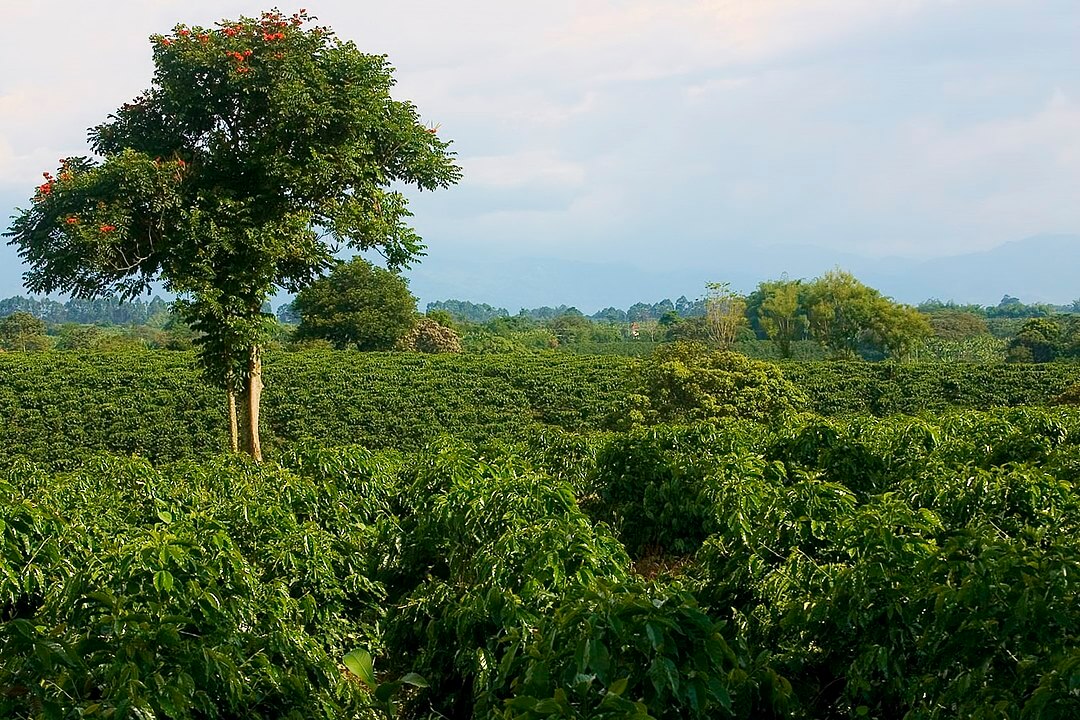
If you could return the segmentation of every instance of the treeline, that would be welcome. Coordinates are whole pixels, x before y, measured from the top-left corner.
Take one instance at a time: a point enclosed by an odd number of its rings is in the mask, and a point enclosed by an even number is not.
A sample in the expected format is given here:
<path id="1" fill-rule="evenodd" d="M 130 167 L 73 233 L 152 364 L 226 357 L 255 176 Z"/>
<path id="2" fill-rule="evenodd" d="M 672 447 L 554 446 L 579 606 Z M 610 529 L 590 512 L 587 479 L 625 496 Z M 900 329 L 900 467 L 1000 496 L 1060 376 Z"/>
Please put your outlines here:
<path id="1" fill-rule="evenodd" d="M 168 303 L 156 296 L 149 300 L 137 299 L 123 302 L 116 298 L 82 299 L 70 299 L 64 302 L 43 298 L 15 296 L 0 300 L 0 319 L 18 312 L 27 313 L 47 323 L 56 325 L 68 323 L 119 326 L 141 325 L 162 326 L 168 321 L 170 312 Z"/>
<path id="2" fill-rule="evenodd" d="M 597 322 L 644 322 L 657 320 L 674 311 L 679 317 L 697 317 L 705 314 L 705 299 L 691 300 L 682 295 L 674 302 L 667 298 L 654 303 L 637 302 L 625 310 L 613 307 L 607 307 L 591 315 L 586 315 L 575 307 L 564 305 L 520 309 L 515 317 L 538 321 L 545 321 L 566 315 L 586 317 Z M 512 317 L 507 309 L 486 304 L 451 299 L 428 303 L 426 307 L 427 312 L 445 311 L 459 321 L 479 324 L 486 323 L 494 319 Z"/>
<path id="3" fill-rule="evenodd" d="M 500 314 L 480 323 L 465 318 L 484 316 L 464 303 L 431 304 L 428 312 L 447 316 L 457 322 L 466 348 L 493 350 L 512 341 L 527 347 L 597 346 L 609 343 L 695 341 L 719 348 L 735 348 L 740 343 L 767 341 L 773 344 L 776 357 L 792 358 L 799 343 L 810 342 L 823 349 L 826 356 L 841 358 L 907 358 L 921 341 L 934 336 L 927 316 L 908 306 L 896 303 L 844 271 L 833 271 L 811 281 L 783 279 L 761 283 L 754 292 L 745 297 L 723 283 L 708 283 L 706 295 L 698 301 L 663 301 L 652 306 L 637 304 L 624 314 L 609 308 L 591 318 L 572 308 L 547 308 L 540 312 L 524 310 L 514 317 Z M 464 316 L 453 314 L 452 310 L 465 311 Z"/>
<path id="4" fill-rule="evenodd" d="M 1072 306 L 1028 304 L 1006 295 L 997 306 L 963 305 L 931 299 L 914 308 L 895 302 L 840 269 L 810 280 L 784 278 L 761 282 L 753 292 L 743 296 L 722 283 L 710 283 L 702 299 L 637 303 L 627 310 L 608 308 L 589 316 L 570 306 L 523 309 L 512 317 L 506 309 L 456 300 L 428 304 L 428 315 L 450 321 L 463 336 L 465 350 L 488 351 L 551 347 L 580 352 L 647 354 L 656 344 L 681 340 L 696 341 L 768 359 L 882 358 L 979 362 L 1007 360 L 1037 362 L 1080 356 L 1074 342 Z"/>
<path id="5" fill-rule="evenodd" d="M 358 349 L 364 351 L 399 349 L 438 352 L 500 353 L 557 349 L 582 354 L 648 355 L 659 344 L 676 341 L 695 341 L 765 359 L 897 359 L 942 362 L 1043 362 L 1080 358 L 1080 326 L 1070 308 L 1026 303 L 1007 295 L 994 307 L 929 300 L 915 307 L 897 303 L 843 270 L 835 270 L 809 280 L 784 278 L 761 282 L 754 291 L 744 296 L 722 283 L 708 283 L 703 298 L 635 304 L 626 310 L 610 307 L 589 316 L 567 305 L 522 309 L 513 316 L 504 308 L 458 300 L 429 303 L 422 316 L 404 278 L 359 259 L 339 264 L 273 315 L 268 305 L 263 311 L 271 347 Z M 175 317 L 161 298 L 124 304 L 114 299 L 59 302 L 26 298 L 0 300 L 0 350 L 161 348 L 186 349 L 199 344 L 198 335 Z"/>
<path id="6" fill-rule="evenodd" d="M 575 307 L 564 305 L 520 309 L 515 316 L 542 321 L 565 315 L 580 315 L 599 322 L 639 322 L 656 321 L 673 312 L 680 318 L 700 317 L 706 315 L 706 298 L 702 297 L 692 300 L 683 295 L 673 302 L 669 298 L 654 302 L 636 302 L 625 310 L 610 306 L 587 316 Z M 1065 313 L 1080 313 L 1080 298 L 1069 305 L 1056 305 L 1041 303 L 1026 304 L 1018 298 L 1005 295 L 998 305 L 963 304 L 931 298 L 915 306 L 919 312 L 932 316 L 964 313 L 987 319 L 1027 319 Z M 512 317 L 508 309 L 487 304 L 455 299 L 429 302 L 426 307 L 427 312 L 445 311 L 459 321 L 482 324 L 499 317 Z M 299 322 L 290 305 L 283 305 L 278 312 L 279 318 L 286 322 Z"/>
<path id="7" fill-rule="evenodd" d="M 1064 313 L 1080 313 L 1080 298 L 1068 305 L 1055 305 L 1043 303 L 1028 304 L 1015 297 L 1006 294 L 996 306 L 985 306 L 977 304 L 959 304 L 952 301 L 943 301 L 933 298 L 927 300 L 917 306 L 920 311 L 929 314 L 953 312 L 961 312 L 992 319 L 1001 319 L 1005 318 L 1024 319 L 1043 317 Z"/>

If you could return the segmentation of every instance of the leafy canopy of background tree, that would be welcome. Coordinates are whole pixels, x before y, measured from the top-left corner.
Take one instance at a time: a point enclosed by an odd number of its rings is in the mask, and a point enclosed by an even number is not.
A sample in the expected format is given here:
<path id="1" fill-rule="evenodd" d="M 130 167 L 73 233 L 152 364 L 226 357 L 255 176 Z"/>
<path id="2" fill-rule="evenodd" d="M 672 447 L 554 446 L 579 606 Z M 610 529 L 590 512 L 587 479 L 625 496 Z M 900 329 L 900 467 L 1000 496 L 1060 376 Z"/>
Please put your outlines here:
<path id="1" fill-rule="evenodd" d="M 957 340 L 981 336 L 989 334 L 989 330 L 985 317 L 968 311 L 955 311 L 943 310 L 926 315 L 936 337 L 951 340 Z"/>
<path id="2" fill-rule="evenodd" d="M 431 302 L 427 304 L 426 309 L 428 315 L 437 310 L 445 311 L 452 315 L 456 320 L 473 323 L 485 323 L 497 317 L 509 317 L 509 311 L 504 308 L 498 308 L 485 303 L 475 303 L 468 301 L 449 299 L 444 301 Z"/>
<path id="3" fill-rule="evenodd" d="M 389 350 L 415 323 L 417 300 L 409 291 L 407 283 L 401 276 L 374 265 L 362 258 L 358 257 L 337 266 L 326 276 L 317 280 L 297 294 L 293 307 L 301 320 L 295 335 L 297 340 L 325 339 L 339 349 L 354 348 L 364 351 Z"/>
<path id="4" fill-rule="evenodd" d="M 130 299 L 146 292 L 156 278 L 180 298 L 177 304 L 185 320 L 200 332 L 200 357 L 211 379 L 233 392 L 244 386 L 254 401 L 252 424 L 257 436 L 257 401 L 262 379 L 257 349 L 268 333 L 263 305 L 278 288 L 298 292 L 332 264 L 334 244 L 381 251 L 390 267 L 403 267 L 422 253 L 422 241 L 407 223 L 410 214 L 401 185 L 430 190 L 451 185 L 460 175 L 447 142 L 421 123 L 414 105 L 391 98 L 392 70 L 385 56 L 365 54 L 301 12 L 288 18 L 275 11 L 203 28 L 177 25 L 172 34 L 152 36 L 155 71 L 151 88 L 90 131 L 91 147 L 103 160 L 76 157 L 63 161 L 56 177 L 47 172 L 28 209 L 17 215 L 8 233 L 27 265 L 26 287 L 36 293 L 62 292 L 85 298 L 111 294 Z"/>
<path id="5" fill-rule="evenodd" d="M 1059 320 L 1048 318 L 1032 318 L 1027 320 L 1016 335 L 1010 340 L 1006 350 L 1006 359 L 1011 362 L 1026 362 L 1043 363 L 1061 359 L 1080 357 L 1080 318 L 1070 317 Z"/>
<path id="6" fill-rule="evenodd" d="M 761 282 L 753 293 L 747 298 L 747 312 L 751 317 L 751 326 L 774 342 L 784 358 L 791 357 L 791 343 L 805 336 L 807 321 L 805 309 L 800 306 L 800 296 L 803 291 L 803 282 L 782 277 L 778 280 Z"/>
<path id="7" fill-rule="evenodd" d="M 46 334 L 46 326 L 44 322 L 30 313 L 22 311 L 17 311 L 6 317 L 0 319 L 0 349 L 8 350 L 35 351 L 48 349 L 52 345 Z"/>
<path id="8" fill-rule="evenodd" d="M 837 357 L 857 357 L 863 350 L 899 358 L 906 356 L 917 342 L 933 334 L 926 317 L 913 308 L 897 303 L 861 282 L 850 273 L 840 270 L 834 270 L 799 286 L 797 303 L 794 316 L 790 315 L 792 308 L 789 302 L 775 302 L 770 309 L 769 299 L 775 297 L 779 289 L 763 287 L 759 315 L 761 326 L 767 328 L 770 317 L 777 319 L 784 315 L 806 329 L 807 333 Z"/>

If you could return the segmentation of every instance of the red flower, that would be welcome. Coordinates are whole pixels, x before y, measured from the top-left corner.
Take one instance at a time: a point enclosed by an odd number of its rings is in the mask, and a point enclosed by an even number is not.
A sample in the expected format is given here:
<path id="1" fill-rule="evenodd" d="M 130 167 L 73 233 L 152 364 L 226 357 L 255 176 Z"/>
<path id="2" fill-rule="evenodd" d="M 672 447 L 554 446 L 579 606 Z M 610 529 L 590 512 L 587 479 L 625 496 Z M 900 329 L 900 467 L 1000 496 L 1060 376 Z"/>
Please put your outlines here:
<path id="1" fill-rule="evenodd" d="M 49 195 L 52 190 L 52 185 L 50 181 L 41 185 L 37 188 L 38 192 L 42 195 Z"/>
<path id="2" fill-rule="evenodd" d="M 172 40 L 168 38 L 162 38 L 161 43 L 164 46 L 168 46 L 172 44 Z"/>
<path id="3" fill-rule="evenodd" d="M 209 35 L 205 34 L 200 34 L 198 37 L 199 41 L 204 44 L 208 42 L 209 38 Z"/>
<path id="4" fill-rule="evenodd" d="M 190 31 L 186 29 L 182 29 L 178 31 L 178 35 L 185 37 L 186 37 L 190 35 Z"/>
<path id="5" fill-rule="evenodd" d="M 104 233 L 108 233 L 117 230 L 116 226 L 108 224 L 104 224 L 99 227 L 100 232 Z"/>
<path id="6" fill-rule="evenodd" d="M 237 72 L 240 73 L 245 73 L 249 72 L 251 68 L 244 66 L 242 66 L 237 68 Z"/>
<path id="7" fill-rule="evenodd" d="M 78 218 L 75 216 L 71 216 L 67 218 L 66 219 L 66 223 L 70 225 L 73 225 L 78 223 Z"/>

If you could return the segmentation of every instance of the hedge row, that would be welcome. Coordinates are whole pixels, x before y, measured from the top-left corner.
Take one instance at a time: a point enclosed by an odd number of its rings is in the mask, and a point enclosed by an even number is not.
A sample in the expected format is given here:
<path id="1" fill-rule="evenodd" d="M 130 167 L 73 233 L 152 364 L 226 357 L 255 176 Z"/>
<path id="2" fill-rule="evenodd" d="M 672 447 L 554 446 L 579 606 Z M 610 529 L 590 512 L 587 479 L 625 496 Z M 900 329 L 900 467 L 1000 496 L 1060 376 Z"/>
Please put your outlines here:
<path id="1" fill-rule="evenodd" d="M 814 411 L 823 415 L 872 415 L 880 417 L 901 413 L 939 412 L 949 408 L 983 409 L 1048 404 L 1070 386 L 1080 382 L 1080 365 L 1065 363 L 1035 364 L 984 364 L 964 363 L 918 364 L 851 362 L 785 363 L 781 366 L 786 377 L 804 390 L 810 397 Z"/>

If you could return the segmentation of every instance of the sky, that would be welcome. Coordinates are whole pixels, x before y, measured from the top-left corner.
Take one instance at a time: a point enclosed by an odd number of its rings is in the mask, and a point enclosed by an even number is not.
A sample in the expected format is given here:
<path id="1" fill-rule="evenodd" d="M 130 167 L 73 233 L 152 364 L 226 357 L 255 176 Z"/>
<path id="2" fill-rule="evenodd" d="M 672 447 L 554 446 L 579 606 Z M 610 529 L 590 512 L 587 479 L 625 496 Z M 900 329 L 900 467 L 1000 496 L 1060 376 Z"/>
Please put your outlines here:
<path id="1" fill-rule="evenodd" d="M 582 267 L 624 266 L 628 272 L 723 280 L 725 269 L 752 264 L 785 273 L 788 248 L 809 245 L 827 268 L 848 257 L 923 259 L 981 251 L 1037 234 L 1080 234 L 1080 3 L 1070 0 L 553 0 L 541 3 L 465 0 L 455 2 L 311 0 L 306 9 L 364 51 L 387 54 L 396 71 L 398 97 L 413 100 L 426 123 L 440 124 L 440 136 L 452 139 L 465 177 L 451 190 L 414 196 L 415 225 L 430 247 L 413 291 L 513 305 L 513 289 L 491 290 L 507 297 L 467 297 L 477 286 L 468 269 L 580 263 Z M 223 0 L 0 0 L 0 213 L 9 218 L 61 156 L 87 154 L 86 129 L 149 86 L 152 70 L 149 36 L 180 23 L 205 24 L 267 10 L 266 4 Z M 0 247 L 0 297 L 21 293 L 21 268 L 12 247 Z M 561 285 L 551 278 L 551 304 L 574 301 L 580 288 Z M 659 287 L 627 289 L 626 297 L 664 297 Z"/>

